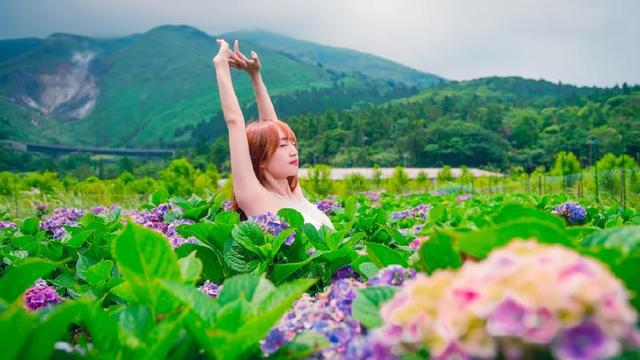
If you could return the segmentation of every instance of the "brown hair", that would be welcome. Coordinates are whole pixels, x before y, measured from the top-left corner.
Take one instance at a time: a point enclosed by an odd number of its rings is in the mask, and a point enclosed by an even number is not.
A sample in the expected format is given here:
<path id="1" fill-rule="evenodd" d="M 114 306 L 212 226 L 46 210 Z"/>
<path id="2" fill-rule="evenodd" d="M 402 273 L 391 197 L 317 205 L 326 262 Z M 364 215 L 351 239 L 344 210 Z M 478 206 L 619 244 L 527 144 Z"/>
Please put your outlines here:
<path id="1" fill-rule="evenodd" d="M 295 134 L 285 122 L 276 119 L 274 120 L 259 120 L 249 123 L 246 128 L 250 156 L 254 172 L 259 182 L 262 184 L 265 178 L 265 168 L 259 165 L 269 161 L 279 146 L 280 140 L 278 129 L 280 129 L 290 141 L 297 142 Z M 238 206 L 235 195 L 232 190 L 232 208 L 240 214 L 241 220 L 246 220 L 247 216 Z M 298 176 L 289 176 L 287 180 L 291 191 L 293 192 L 298 183 Z"/>

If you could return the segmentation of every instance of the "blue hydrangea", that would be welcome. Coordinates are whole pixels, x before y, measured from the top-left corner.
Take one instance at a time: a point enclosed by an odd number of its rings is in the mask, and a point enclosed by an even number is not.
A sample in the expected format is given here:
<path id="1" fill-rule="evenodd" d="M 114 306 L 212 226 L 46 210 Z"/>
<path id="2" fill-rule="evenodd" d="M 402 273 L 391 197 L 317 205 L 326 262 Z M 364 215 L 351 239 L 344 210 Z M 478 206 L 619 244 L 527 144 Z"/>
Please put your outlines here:
<path id="1" fill-rule="evenodd" d="M 282 218 L 276 215 L 269 211 L 269 212 L 260 215 L 248 216 L 248 221 L 252 221 L 258 224 L 262 228 L 263 232 L 276 236 L 281 232 L 289 227 L 289 224 Z M 292 245 L 295 239 L 295 232 L 292 232 L 290 236 L 288 236 L 284 243 L 286 245 Z"/>
<path id="2" fill-rule="evenodd" d="M 586 215 L 586 211 L 579 203 L 571 202 L 566 202 L 558 205 L 552 212 L 554 214 L 559 215 L 565 218 L 569 224 L 579 223 L 585 220 Z"/>

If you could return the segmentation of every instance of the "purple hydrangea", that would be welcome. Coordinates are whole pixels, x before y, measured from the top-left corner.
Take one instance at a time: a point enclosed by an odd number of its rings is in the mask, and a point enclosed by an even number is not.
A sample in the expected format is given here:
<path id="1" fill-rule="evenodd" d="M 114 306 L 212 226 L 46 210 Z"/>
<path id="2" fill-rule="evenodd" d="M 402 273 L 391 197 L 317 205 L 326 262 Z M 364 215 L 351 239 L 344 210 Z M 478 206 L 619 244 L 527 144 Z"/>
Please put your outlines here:
<path id="1" fill-rule="evenodd" d="M 354 271 L 353 267 L 351 265 L 347 265 L 338 269 L 333 275 L 332 277 L 332 281 L 334 282 L 341 279 L 352 278 L 359 280 L 360 278 L 359 274 L 358 273 Z"/>
<path id="2" fill-rule="evenodd" d="M 390 355 L 387 348 L 368 343 L 364 338 L 365 329 L 352 315 L 352 306 L 358 290 L 373 285 L 401 286 L 405 280 L 415 276 L 415 270 L 408 270 L 396 265 L 392 265 L 386 268 L 381 269 L 373 282 L 365 283 L 349 276 L 353 270 L 348 267 L 341 268 L 336 274 L 344 277 L 334 277 L 332 284 L 322 292 L 312 296 L 306 293 L 301 298 L 295 302 L 292 310 L 286 314 L 261 343 L 263 353 L 267 355 L 271 354 L 290 341 L 298 334 L 305 331 L 315 331 L 320 333 L 328 339 L 332 346 L 315 354 L 310 358 L 335 359 L 333 358 L 358 359 L 363 358 L 385 359 L 384 354 Z"/>
<path id="3" fill-rule="evenodd" d="M 222 205 L 224 211 L 229 211 L 233 210 L 232 203 L 232 201 L 231 200 L 227 200 L 223 202 Z"/>
<path id="4" fill-rule="evenodd" d="M 314 203 L 317 207 L 319 209 L 325 213 L 325 214 L 330 215 L 334 213 L 336 209 L 340 208 L 340 205 L 336 202 L 332 200 L 319 200 Z"/>
<path id="5" fill-rule="evenodd" d="M 106 208 L 102 206 L 98 206 L 91 209 L 91 212 L 95 214 L 96 215 L 98 215 L 102 213 L 106 213 L 107 211 L 107 209 Z"/>
<path id="6" fill-rule="evenodd" d="M 400 286 L 408 279 L 414 278 L 416 275 L 416 271 L 413 269 L 406 269 L 399 265 L 390 265 L 380 270 L 374 277 L 369 279 L 368 284 L 370 286 Z"/>
<path id="7" fill-rule="evenodd" d="M 82 216 L 84 212 L 80 209 L 70 208 L 58 208 L 53 211 L 53 213 L 40 222 L 40 227 L 44 230 L 53 232 L 53 240 L 59 240 L 68 234 L 64 226 L 79 226 L 79 224 L 76 220 Z"/>
<path id="8" fill-rule="evenodd" d="M 565 330 L 558 341 L 553 345 L 553 352 L 554 356 L 560 359 L 601 359 L 608 358 L 617 354 L 619 350 L 619 345 L 606 334 L 595 321 L 588 320 L 583 322 L 575 327 Z"/>
<path id="9" fill-rule="evenodd" d="M 47 209 L 47 205 L 43 203 L 40 203 L 36 205 L 36 210 L 39 212 L 45 212 Z"/>
<path id="10" fill-rule="evenodd" d="M 363 333 L 364 329 L 360 323 L 351 316 L 351 305 L 355 297 L 357 289 L 365 286 L 363 283 L 351 278 L 338 280 L 330 285 L 324 292 L 311 296 L 306 293 L 294 303 L 293 309 L 282 318 L 276 327 L 271 330 L 265 339 L 261 341 L 261 347 L 264 354 L 268 355 L 276 351 L 285 344 L 292 340 L 297 334 L 307 331 L 315 331 L 325 336 L 332 346 L 314 355 L 315 358 L 343 358 L 349 343 Z"/>
<path id="11" fill-rule="evenodd" d="M 527 310 L 524 306 L 510 298 L 507 298 L 500 303 L 494 310 L 488 318 L 487 325 L 487 331 L 493 336 L 502 336 L 519 337 L 523 335 L 525 331 L 525 317 L 527 313 Z"/>
<path id="12" fill-rule="evenodd" d="M 58 304 L 62 302 L 62 299 L 53 287 L 48 285 L 45 280 L 40 279 L 35 282 L 35 285 L 28 289 L 24 295 L 24 306 L 30 310 L 34 311 L 40 308 L 48 306 L 52 304 Z"/>
<path id="13" fill-rule="evenodd" d="M 177 233 L 176 229 L 179 225 L 188 224 L 193 224 L 193 221 L 185 219 L 177 219 L 168 224 L 165 220 L 165 216 L 168 211 L 172 210 L 179 213 L 182 209 L 175 206 L 171 207 L 167 204 L 161 204 L 155 208 L 148 210 L 125 210 L 123 214 L 130 217 L 135 222 L 146 227 L 154 230 L 164 235 L 168 238 L 169 242 L 174 249 L 185 243 L 196 243 L 197 239 L 194 237 L 190 237 L 185 239 Z M 125 222 L 127 218 L 123 217 L 122 221 Z"/>
<path id="14" fill-rule="evenodd" d="M 266 234 L 270 234 L 274 236 L 278 236 L 283 230 L 289 227 L 289 224 L 282 218 L 276 215 L 269 211 L 264 214 L 253 216 L 248 216 L 248 220 L 257 223 Z M 295 239 L 295 230 L 287 238 L 284 243 L 286 245 L 292 245 Z"/>
<path id="15" fill-rule="evenodd" d="M 472 195 L 470 194 L 461 194 L 463 195 L 458 195 L 456 198 L 456 202 L 460 203 L 471 199 L 472 197 Z"/>
<path id="16" fill-rule="evenodd" d="M 565 218 L 569 224 L 579 223 L 585 220 L 586 215 L 586 211 L 579 203 L 571 202 L 566 202 L 558 205 L 552 212 L 554 214 L 559 215 Z"/>
<path id="17" fill-rule="evenodd" d="M 392 220 L 402 220 L 408 218 L 416 218 L 416 219 L 420 218 L 424 219 L 428 217 L 431 206 L 429 205 L 421 204 L 411 209 L 407 209 L 392 213 L 391 216 Z"/>
<path id="18" fill-rule="evenodd" d="M 217 298 L 219 294 L 223 287 L 214 283 L 209 280 L 206 280 L 204 284 L 197 289 L 201 291 L 201 292 L 213 298 Z"/>
<path id="19" fill-rule="evenodd" d="M 9 228 L 17 229 L 18 228 L 16 224 L 10 221 L 0 221 L 0 230 L 6 229 Z"/>
<path id="20" fill-rule="evenodd" d="M 197 239 L 195 237 L 191 236 L 186 239 L 179 235 L 176 229 L 180 225 L 187 225 L 194 224 L 194 221 L 186 219 L 179 219 L 173 221 L 167 228 L 165 235 L 169 238 L 170 243 L 173 248 L 176 248 L 186 243 L 197 243 Z"/>

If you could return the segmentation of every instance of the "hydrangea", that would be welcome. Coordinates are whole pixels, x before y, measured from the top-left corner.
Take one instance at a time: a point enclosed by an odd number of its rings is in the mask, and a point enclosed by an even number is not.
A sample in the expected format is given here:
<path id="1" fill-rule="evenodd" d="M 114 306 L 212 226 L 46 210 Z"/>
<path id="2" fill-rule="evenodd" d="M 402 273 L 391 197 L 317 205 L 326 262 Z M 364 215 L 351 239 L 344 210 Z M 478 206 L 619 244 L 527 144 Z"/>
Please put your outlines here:
<path id="1" fill-rule="evenodd" d="M 351 265 L 347 265 L 338 269 L 332 276 L 332 281 L 336 282 L 335 281 L 348 278 L 353 278 L 359 280 L 360 278 L 359 274 L 358 273 L 354 271 L 353 267 Z"/>
<path id="2" fill-rule="evenodd" d="M 373 278 L 369 278 L 368 285 L 373 286 L 400 286 L 407 280 L 415 277 L 417 272 L 413 269 L 406 269 L 399 265 L 390 265 L 380 270 Z"/>
<path id="3" fill-rule="evenodd" d="M 458 195 L 456 198 L 456 202 L 461 203 L 471 199 L 472 197 L 472 195 L 470 194 L 461 194 L 463 195 Z"/>
<path id="4" fill-rule="evenodd" d="M 197 239 L 194 237 L 190 237 L 186 239 L 179 235 L 176 230 L 179 225 L 188 224 L 193 224 L 193 221 L 185 219 L 176 219 L 169 223 L 165 222 L 165 217 L 168 212 L 172 210 L 178 213 L 181 211 L 181 208 L 167 204 L 162 204 L 150 210 L 126 210 L 122 213 L 127 216 L 123 216 L 122 221 L 126 223 L 126 217 L 143 226 L 154 230 L 164 235 L 168 238 L 169 242 L 174 249 L 185 243 L 196 243 Z"/>
<path id="5" fill-rule="evenodd" d="M 252 216 L 248 216 L 248 221 L 252 221 L 258 224 L 264 232 L 271 235 L 276 236 L 285 229 L 289 227 L 289 224 L 282 218 L 276 215 L 269 211 L 264 214 Z M 284 243 L 286 245 L 292 245 L 295 239 L 295 230 L 287 238 Z"/>
<path id="6" fill-rule="evenodd" d="M 40 222 L 40 228 L 46 231 L 51 231 L 53 234 L 53 239 L 58 240 L 67 235 L 67 231 L 63 226 L 79 226 L 79 224 L 76 220 L 84 214 L 83 210 L 72 208 L 56 208 L 51 215 L 47 216 L 42 220 Z"/>
<path id="7" fill-rule="evenodd" d="M 0 221 L 0 230 L 6 229 L 9 228 L 17 229 L 18 228 L 16 224 L 10 221 Z"/>
<path id="8" fill-rule="evenodd" d="M 423 230 L 424 226 L 424 224 L 416 224 L 413 228 L 409 229 L 400 229 L 398 230 L 401 234 L 405 236 L 414 235 L 418 234 L 419 232 Z"/>
<path id="9" fill-rule="evenodd" d="M 306 293 L 294 303 L 293 309 L 286 314 L 261 343 L 262 352 L 266 355 L 271 354 L 290 341 L 299 333 L 307 331 L 315 331 L 325 336 L 332 346 L 314 354 L 311 358 L 331 359 L 340 358 L 357 358 L 354 354 L 369 353 L 363 348 L 364 342 L 363 336 L 365 329 L 352 315 L 352 306 L 357 290 L 369 286 L 389 285 L 394 286 L 401 285 L 412 272 L 396 265 L 387 268 L 381 269 L 373 282 L 365 283 L 354 278 L 353 270 L 350 266 L 342 268 L 335 273 L 333 283 L 322 292 L 312 296 Z"/>
<path id="10" fill-rule="evenodd" d="M 411 209 L 407 209 L 392 213 L 390 217 L 394 220 L 400 220 L 408 218 L 414 218 L 418 219 L 419 218 L 423 219 L 428 218 L 429 212 L 432 206 L 429 205 L 421 204 Z"/>
<path id="11" fill-rule="evenodd" d="M 204 284 L 197 289 L 201 291 L 201 292 L 213 298 L 217 298 L 219 294 L 222 289 L 222 286 L 214 283 L 209 280 L 206 280 Z"/>
<path id="12" fill-rule="evenodd" d="M 332 346 L 315 354 L 314 358 L 340 358 L 345 353 L 348 343 L 353 339 L 362 334 L 364 329 L 360 323 L 351 316 L 351 306 L 356 294 L 356 289 L 365 287 L 363 283 L 351 278 L 336 280 L 323 292 L 312 296 L 306 293 L 294 303 L 293 309 L 282 318 L 276 327 L 272 329 L 261 343 L 262 352 L 266 355 L 271 354 L 290 341 L 299 333 L 309 331 L 315 331 L 325 336 Z"/>
<path id="13" fill-rule="evenodd" d="M 380 313 L 385 325 L 372 331 L 366 346 L 386 349 L 395 355 L 414 352 L 421 347 L 427 347 L 434 358 L 443 358 L 454 354 L 460 358 L 493 358 L 501 354 L 526 354 L 529 349 L 544 347 L 558 359 L 589 359 L 608 358 L 616 355 L 626 346 L 639 347 L 638 339 L 640 335 L 634 327 L 638 316 L 629 303 L 628 294 L 623 285 L 603 264 L 558 245 L 544 245 L 533 241 L 515 240 L 503 248 L 495 250 L 484 260 L 479 262 L 467 262 L 457 271 L 437 271 L 429 276 L 419 274 L 413 279 L 407 280 L 404 287 L 389 301 L 381 306 Z"/>
<path id="14" fill-rule="evenodd" d="M 39 212 L 44 213 L 47 209 L 47 205 L 43 203 L 40 203 L 36 205 L 36 210 Z"/>
<path id="15" fill-rule="evenodd" d="M 410 247 L 414 250 L 419 250 L 419 249 L 423 243 L 429 239 L 429 236 L 418 236 L 409 244 L 409 248 Z"/>
<path id="16" fill-rule="evenodd" d="M 62 299 L 53 287 L 48 285 L 45 280 L 40 279 L 35 282 L 35 285 L 28 289 L 24 295 L 24 304 L 27 309 L 34 311 L 40 308 L 48 306 L 52 304 L 58 304 L 62 302 Z"/>
<path id="17" fill-rule="evenodd" d="M 329 215 L 333 214 L 336 209 L 340 208 L 340 205 L 336 202 L 332 200 L 319 200 L 314 203 L 315 206 L 326 214 Z"/>
<path id="18" fill-rule="evenodd" d="M 223 202 L 222 205 L 224 211 L 229 211 L 233 210 L 232 203 L 232 201 L 231 200 L 227 200 Z"/>
<path id="19" fill-rule="evenodd" d="M 559 215 L 565 218 L 569 224 L 579 223 L 583 221 L 586 216 L 586 212 L 584 208 L 580 204 L 573 202 L 566 202 L 558 205 L 552 212 L 554 214 Z"/>

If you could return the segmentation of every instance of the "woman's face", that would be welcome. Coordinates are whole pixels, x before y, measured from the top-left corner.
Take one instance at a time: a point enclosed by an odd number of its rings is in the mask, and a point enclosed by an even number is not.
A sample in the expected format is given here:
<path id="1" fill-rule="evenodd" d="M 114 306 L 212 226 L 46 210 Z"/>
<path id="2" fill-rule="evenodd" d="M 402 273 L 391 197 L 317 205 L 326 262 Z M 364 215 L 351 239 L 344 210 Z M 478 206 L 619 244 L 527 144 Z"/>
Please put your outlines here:
<path id="1" fill-rule="evenodd" d="M 275 178 L 285 178 L 291 176 L 296 176 L 298 173 L 298 157 L 297 144 L 287 138 L 285 134 L 278 128 L 279 138 L 279 143 L 277 148 L 271 158 L 266 164 L 266 170 Z"/>

